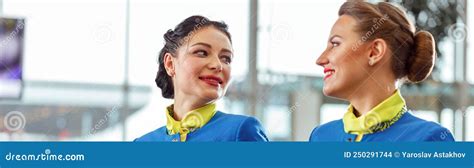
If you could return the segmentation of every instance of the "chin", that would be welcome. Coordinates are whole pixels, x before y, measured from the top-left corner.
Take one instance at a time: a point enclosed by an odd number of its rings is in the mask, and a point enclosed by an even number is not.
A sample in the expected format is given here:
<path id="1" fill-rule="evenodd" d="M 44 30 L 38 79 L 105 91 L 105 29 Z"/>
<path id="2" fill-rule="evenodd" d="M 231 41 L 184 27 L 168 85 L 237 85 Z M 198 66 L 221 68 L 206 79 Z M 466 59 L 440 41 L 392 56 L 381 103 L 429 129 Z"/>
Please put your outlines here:
<path id="1" fill-rule="evenodd" d="M 330 89 L 324 88 L 323 90 L 323 94 L 326 96 L 340 100 L 347 100 L 346 97 L 347 99 L 346 95 L 345 95 L 339 91 L 334 89 L 335 88 Z"/>
<path id="2" fill-rule="evenodd" d="M 332 89 L 330 89 L 325 86 L 323 88 L 323 94 L 326 96 L 331 96 L 331 92 L 332 94 L 331 90 Z"/>
<path id="3" fill-rule="evenodd" d="M 323 90 L 323 94 L 326 96 L 331 97 L 338 98 L 336 91 L 334 88 L 330 88 L 324 87 Z"/>
<path id="4" fill-rule="evenodd" d="M 208 91 L 204 93 L 203 92 L 201 97 L 210 101 L 218 99 L 220 97 L 218 92 L 214 91 Z"/>

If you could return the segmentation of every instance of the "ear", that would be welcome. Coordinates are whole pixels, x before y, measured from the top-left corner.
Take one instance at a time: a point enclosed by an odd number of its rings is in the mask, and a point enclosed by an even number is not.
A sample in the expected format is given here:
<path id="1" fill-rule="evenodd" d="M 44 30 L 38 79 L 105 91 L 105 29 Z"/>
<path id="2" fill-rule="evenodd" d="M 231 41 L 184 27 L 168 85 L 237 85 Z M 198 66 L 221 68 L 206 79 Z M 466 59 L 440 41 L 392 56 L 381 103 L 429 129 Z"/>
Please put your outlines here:
<path id="1" fill-rule="evenodd" d="M 369 55 L 368 62 L 370 66 L 372 66 L 378 63 L 382 60 L 386 53 L 388 48 L 387 43 L 382 39 L 376 39 L 372 41 L 369 50 Z"/>
<path id="2" fill-rule="evenodd" d="M 174 77 L 175 73 L 175 64 L 174 62 L 175 60 L 171 53 L 166 53 L 164 56 L 163 61 L 164 59 L 164 65 L 168 75 L 172 77 Z"/>

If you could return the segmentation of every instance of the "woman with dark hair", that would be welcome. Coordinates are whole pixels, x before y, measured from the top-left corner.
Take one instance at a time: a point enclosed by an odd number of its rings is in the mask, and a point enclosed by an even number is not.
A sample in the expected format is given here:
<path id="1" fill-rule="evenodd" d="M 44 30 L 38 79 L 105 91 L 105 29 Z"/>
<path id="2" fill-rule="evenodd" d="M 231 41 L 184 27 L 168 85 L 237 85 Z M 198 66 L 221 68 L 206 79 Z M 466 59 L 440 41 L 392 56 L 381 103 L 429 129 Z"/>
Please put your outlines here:
<path id="1" fill-rule="evenodd" d="M 311 132 L 310 141 L 347 141 L 351 142 L 370 141 L 454 141 L 452 134 L 445 128 L 433 122 L 429 122 L 414 116 L 410 113 L 397 85 L 405 81 L 417 83 L 425 80 L 432 71 L 435 61 L 435 44 L 432 35 L 426 31 L 415 31 L 414 25 L 408 21 L 406 14 L 400 9 L 389 3 L 383 2 L 375 4 L 358 1 L 345 2 L 340 8 L 338 19 L 332 28 L 326 49 L 317 60 L 316 64 L 324 67 L 324 84 L 323 91 L 325 95 L 349 101 L 350 105 L 342 119 L 330 122 L 317 127 Z"/>
<path id="2" fill-rule="evenodd" d="M 215 102 L 224 95 L 231 79 L 231 63 L 234 56 L 231 41 L 231 37 L 226 24 L 222 22 L 213 21 L 201 16 L 191 16 L 176 26 L 174 30 L 169 30 L 164 34 L 165 44 L 160 53 L 159 58 L 159 69 L 155 81 L 157 85 L 161 90 L 164 98 L 174 99 L 174 103 L 166 108 L 167 124 L 135 140 L 136 141 L 178 141 L 182 142 L 187 141 L 268 141 L 268 140 L 260 124 L 255 118 L 246 116 L 227 114 L 217 110 Z"/>

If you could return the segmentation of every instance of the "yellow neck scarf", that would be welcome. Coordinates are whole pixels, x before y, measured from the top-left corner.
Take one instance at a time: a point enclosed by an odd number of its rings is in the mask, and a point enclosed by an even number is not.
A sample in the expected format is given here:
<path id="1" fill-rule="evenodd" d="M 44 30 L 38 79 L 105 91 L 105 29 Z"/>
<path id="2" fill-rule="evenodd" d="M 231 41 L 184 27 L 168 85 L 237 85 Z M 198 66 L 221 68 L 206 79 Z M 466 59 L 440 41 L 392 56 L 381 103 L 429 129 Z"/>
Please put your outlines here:
<path id="1" fill-rule="evenodd" d="M 216 107 L 215 103 L 211 103 L 197 109 L 193 110 L 189 112 L 183 117 L 181 121 L 176 121 L 173 117 L 173 105 L 168 106 L 166 109 L 167 122 L 166 127 L 168 131 L 168 134 L 173 135 L 177 133 L 179 133 L 181 142 L 187 141 L 186 140 L 186 138 L 188 133 L 193 131 L 202 127 L 213 117 L 216 112 Z"/>
<path id="2" fill-rule="evenodd" d="M 363 134 L 369 134 L 384 130 L 397 121 L 407 110 L 405 101 L 401 95 L 398 89 L 393 95 L 386 99 L 371 110 L 367 113 L 360 117 L 356 117 L 353 111 L 353 107 L 351 104 L 349 107 L 343 118 L 344 127 L 344 131 L 347 133 L 360 135 L 359 140 L 361 139 Z"/>

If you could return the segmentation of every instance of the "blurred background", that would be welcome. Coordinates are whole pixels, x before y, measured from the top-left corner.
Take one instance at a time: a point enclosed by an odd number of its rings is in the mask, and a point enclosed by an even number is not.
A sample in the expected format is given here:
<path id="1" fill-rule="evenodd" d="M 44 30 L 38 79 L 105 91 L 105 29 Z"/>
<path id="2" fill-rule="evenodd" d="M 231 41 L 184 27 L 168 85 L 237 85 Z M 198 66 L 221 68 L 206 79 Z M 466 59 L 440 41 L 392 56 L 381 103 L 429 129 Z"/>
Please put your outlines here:
<path id="1" fill-rule="evenodd" d="M 225 97 L 218 102 L 219 110 L 229 113 L 251 115 L 257 117 L 262 123 L 270 139 L 276 141 L 307 141 L 311 131 L 315 126 L 342 118 L 348 103 L 327 97 L 321 93 L 323 69 L 315 64 L 315 60 L 325 48 L 330 29 L 337 18 L 337 11 L 344 1 L 338 0 L 315 1 L 305 0 L 151 0 L 0 0 L 0 141 L 129 141 L 166 124 L 164 108 L 173 101 L 161 97 L 161 91 L 155 86 L 154 79 L 158 68 L 157 56 L 164 43 L 163 34 L 189 16 L 199 14 L 214 20 L 224 20 L 230 27 L 235 55 L 232 65 L 233 81 Z M 469 41 L 470 23 L 474 22 L 474 5 L 466 0 L 410 0 L 404 1 L 390 1 L 404 7 L 417 28 L 431 31 L 437 41 L 438 57 L 434 73 L 427 81 L 416 85 L 403 85 L 401 91 L 416 116 L 439 123 L 453 132 L 457 141 L 474 141 L 474 78 L 474 61 L 470 49 L 474 47 Z"/>

